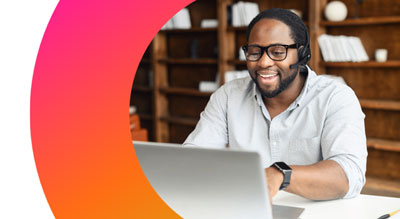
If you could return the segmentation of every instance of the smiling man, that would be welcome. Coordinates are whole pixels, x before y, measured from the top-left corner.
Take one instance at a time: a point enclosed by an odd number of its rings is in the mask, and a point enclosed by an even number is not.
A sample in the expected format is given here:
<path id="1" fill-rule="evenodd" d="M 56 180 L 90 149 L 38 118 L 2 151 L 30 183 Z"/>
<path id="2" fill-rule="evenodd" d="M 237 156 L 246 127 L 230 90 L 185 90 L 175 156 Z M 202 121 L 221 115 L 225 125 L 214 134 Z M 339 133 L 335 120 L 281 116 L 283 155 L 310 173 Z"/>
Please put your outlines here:
<path id="1" fill-rule="evenodd" d="M 359 194 L 365 182 L 366 159 L 367 155 L 363 113 L 357 98 L 352 90 L 345 85 L 322 76 L 318 76 L 307 65 L 310 58 L 310 41 L 307 28 L 299 17 L 286 9 L 271 9 L 262 12 L 253 19 L 247 29 L 247 44 L 242 47 L 246 55 L 248 69 L 250 77 L 233 81 L 224 85 L 212 95 L 195 129 L 186 140 L 184 145 L 203 147 L 223 148 L 225 147 L 257 151 L 261 156 L 264 163 L 271 198 L 281 189 L 314 200 L 323 200 L 354 197 Z"/>

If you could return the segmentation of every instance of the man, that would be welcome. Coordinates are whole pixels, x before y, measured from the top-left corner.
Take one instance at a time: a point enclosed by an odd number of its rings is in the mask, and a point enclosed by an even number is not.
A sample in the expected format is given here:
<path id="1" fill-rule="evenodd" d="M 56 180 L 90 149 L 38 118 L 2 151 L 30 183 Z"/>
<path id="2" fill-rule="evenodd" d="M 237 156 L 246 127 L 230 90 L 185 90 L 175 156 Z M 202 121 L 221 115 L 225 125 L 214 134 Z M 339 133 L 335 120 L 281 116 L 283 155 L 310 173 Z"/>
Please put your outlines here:
<path id="1" fill-rule="evenodd" d="M 299 17 L 290 11 L 282 9 L 271 9 L 262 12 L 252 20 L 248 27 L 247 36 L 247 45 L 244 46 L 250 78 L 240 79 L 225 84 L 212 95 L 195 129 L 186 140 L 184 145 L 190 145 L 220 148 L 226 147 L 258 151 L 264 162 L 271 199 L 281 189 L 315 200 L 323 200 L 354 197 L 359 194 L 365 182 L 366 159 L 367 155 L 363 113 L 357 98 L 352 90 L 345 85 L 322 76 L 318 76 L 306 65 L 310 58 L 308 30 Z"/>

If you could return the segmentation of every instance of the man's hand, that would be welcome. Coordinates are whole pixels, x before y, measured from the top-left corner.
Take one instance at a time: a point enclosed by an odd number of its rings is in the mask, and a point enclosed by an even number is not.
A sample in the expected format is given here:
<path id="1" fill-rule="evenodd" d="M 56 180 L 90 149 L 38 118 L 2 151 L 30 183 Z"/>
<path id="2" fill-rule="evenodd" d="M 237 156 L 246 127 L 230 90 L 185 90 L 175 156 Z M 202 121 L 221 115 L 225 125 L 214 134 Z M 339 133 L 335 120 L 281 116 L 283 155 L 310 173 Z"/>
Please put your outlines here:
<path id="1" fill-rule="evenodd" d="M 284 177 L 283 173 L 278 170 L 274 167 L 270 167 L 265 169 L 266 174 L 269 193 L 271 203 L 272 203 L 272 199 L 278 192 L 281 185 L 283 181 Z"/>

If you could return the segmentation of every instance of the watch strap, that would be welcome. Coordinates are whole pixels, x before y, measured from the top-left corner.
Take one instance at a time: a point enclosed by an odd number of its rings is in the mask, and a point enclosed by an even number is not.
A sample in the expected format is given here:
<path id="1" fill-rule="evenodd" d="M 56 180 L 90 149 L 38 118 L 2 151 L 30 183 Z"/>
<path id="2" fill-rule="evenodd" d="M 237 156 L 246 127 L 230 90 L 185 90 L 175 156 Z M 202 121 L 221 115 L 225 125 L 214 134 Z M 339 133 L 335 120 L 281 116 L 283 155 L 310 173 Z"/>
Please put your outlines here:
<path id="1" fill-rule="evenodd" d="M 289 185 L 290 185 L 291 175 L 292 170 L 286 163 L 282 162 L 276 162 L 271 166 L 273 166 L 277 169 L 283 173 L 284 177 L 283 181 L 279 189 L 279 190 L 283 190 L 284 189 Z"/>

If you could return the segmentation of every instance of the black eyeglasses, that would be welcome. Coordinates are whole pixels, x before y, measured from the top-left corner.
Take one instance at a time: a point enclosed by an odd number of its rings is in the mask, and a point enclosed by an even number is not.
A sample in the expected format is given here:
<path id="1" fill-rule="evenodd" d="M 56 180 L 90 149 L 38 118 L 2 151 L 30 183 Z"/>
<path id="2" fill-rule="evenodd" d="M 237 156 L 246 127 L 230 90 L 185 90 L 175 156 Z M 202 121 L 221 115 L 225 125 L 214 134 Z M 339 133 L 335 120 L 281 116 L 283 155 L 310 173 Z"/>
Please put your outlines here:
<path id="1" fill-rule="evenodd" d="M 299 48 L 299 44 L 283 45 L 285 44 L 273 44 L 266 47 L 264 47 L 256 45 L 248 45 L 242 46 L 242 48 L 245 53 L 245 54 L 247 61 L 259 61 L 266 50 L 268 57 L 275 61 L 281 61 L 285 59 L 286 59 L 287 55 L 288 48 Z"/>

